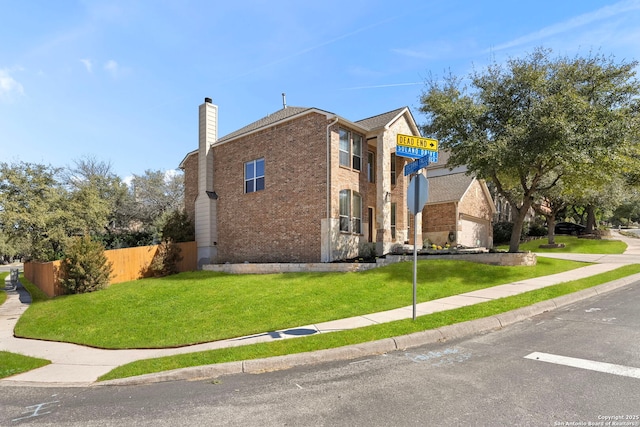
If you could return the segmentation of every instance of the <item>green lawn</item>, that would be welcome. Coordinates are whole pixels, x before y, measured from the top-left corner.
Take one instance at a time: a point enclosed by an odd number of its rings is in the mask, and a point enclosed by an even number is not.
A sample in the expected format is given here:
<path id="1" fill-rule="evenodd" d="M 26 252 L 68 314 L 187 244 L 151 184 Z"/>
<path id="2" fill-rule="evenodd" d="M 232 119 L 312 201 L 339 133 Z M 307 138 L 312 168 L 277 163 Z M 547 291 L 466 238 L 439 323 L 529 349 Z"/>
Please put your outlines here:
<path id="1" fill-rule="evenodd" d="M 0 378 L 4 378 L 24 372 L 47 365 L 51 362 L 47 360 L 30 357 L 4 351 L 0 351 Z"/>
<path id="2" fill-rule="evenodd" d="M 0 283 L 3 289 L 4 289 L 4 281 L 6 277 L 9 273 L 7 272 L 3 272 L 1 273 L 0 274 Z M 0 305 L 4 303 L 6 300 L 7 296 L 5 291 L 3 290 L 1 292 L 0 290 Z"/>
<path id="3" fill-rule="evenodd" d="M 282 340 L 246 346 L 199 352 L 137 361 L 118 367 L 100 378 L 101 381 L 134 376 L 188 367 L 252 359 L 320 350 L 404 335 L 425 330 L 432 329 L 469 320 L 491 316 L 601 284 L 640 272 L 640 263 L 576 281 L 568 282 L 513 296 L 474 305 L 418 317 L 416 321 L 404 320 L 355 329 L 294 339 Z"/>
<path id="4" fill-rule="evenodd" d="M 71 342 L 104 348 L 156 348 L 200 343 L 317 323 L 412 305 L 412 262 L 407 262 L 358 273 L 297 273 L 262 275 L 233 275 L 200 271 L 180 274 L 160 279 L 147 279 L 114 285 L 102 291 L 81 295 L 71 295 L 48 300 L 37 299 L 19 320 L 15 330 L 16 336 Z M 548 275 L 586 265 L 577 262 L 540 258 L 534 267 L 500 267 L 460 261 L 432 260 L 418 262 L 418 303 L 533 277 Z"/>
<path id="5" fill-rule="evenodd" d="M 574 236 L 556 235 L 555 240 L 556 244 L 565 243 L 565 248 L 549 249 L 540 248 L 539 246 L 548 243 L 548 239 L 544 238 L 527 242 L 520 245 L 520 250 L 543 253 L 547 252 L 562 253 L 602 254 L 622 254 L 628 246 L 620 240 L 594 239 L 579 238 Z M 499 246 L 499 249 L 508 249 L 508 246 Z"/>

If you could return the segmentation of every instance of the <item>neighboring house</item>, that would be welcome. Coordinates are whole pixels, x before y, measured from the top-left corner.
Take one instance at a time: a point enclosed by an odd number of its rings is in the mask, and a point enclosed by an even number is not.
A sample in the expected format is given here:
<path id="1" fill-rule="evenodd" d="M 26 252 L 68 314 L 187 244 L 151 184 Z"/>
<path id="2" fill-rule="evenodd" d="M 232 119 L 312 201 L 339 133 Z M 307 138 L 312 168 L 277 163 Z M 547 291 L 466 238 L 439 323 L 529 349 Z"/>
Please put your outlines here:
<path id="1" fill-rule="evenodd" d="M 359 121 L 353 121 L 317 108 L 286 107 L 249 125 L 218 139 L 217 134 L 218 107 L 207 97 L 199 109 L 199 148 L 186 156 L 179 166 L 185 171 L 185 207 L 196 226 L 199 265 L 208 263 L 269 262 L 330 262 L 359 256 L 365 247 L 375 248 L 377 255 L 389 253 L 394 245 L 409 242 L 409 222 L 413 220 L 408 213 L 406 196 L 409 178 L 403 175 L 403 167 L 410 160 L 395 155 L 397 133 L 419 136 L 419 129 L 409 109 L 405 107 Z M 422 244 L 422 221 L 418 220 L 418 245 Z"/>
<path id="2" fill-rule="evenodd" d="M 454 244 L 469 247 L 480 247 L 491 248 L 493 244 L 493 237 L 492 220 L 496 211 L 489 189 L 483 180 L 479 180 L 468 174 L 466 167 L 461 167 L 449 169 L 447 163 L 449 156 L 447 152 L 439 152 L 439 162 L 426 168 L 429 185 L 429 197 L 422 216 L 422 235 L 425 243 L 430 242 L 437 245 Z"/>

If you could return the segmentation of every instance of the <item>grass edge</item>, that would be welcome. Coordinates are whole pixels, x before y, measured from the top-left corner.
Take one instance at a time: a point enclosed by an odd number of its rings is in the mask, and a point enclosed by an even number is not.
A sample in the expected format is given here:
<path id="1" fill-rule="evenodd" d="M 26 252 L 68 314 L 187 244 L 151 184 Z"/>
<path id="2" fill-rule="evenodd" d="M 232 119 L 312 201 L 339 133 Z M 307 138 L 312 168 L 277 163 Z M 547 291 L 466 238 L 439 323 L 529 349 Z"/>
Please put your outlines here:
<path id="1" fill-rule="evenodd" d="M 497 315 L 617 280 L 640 273 L 640 264 L 624 265 L 611 271 L 574 281 L 566 282 L 512 296 L 418 317 L 415 322 L 410 319 L 391 322 L 354 329 L 287 340 L 269 342 L 237 347 L 203 351 L 157 358 L 143 359 L 120 366 L 98 378 L 98 382 L 125 378 L 162 372 L 177 369 L 278 356 L 330 349 L 396 337 L 438 328 L 458 323 Z M 316 341 L 320 339 L 325 344 L 308 346 L 299 343 Z"/>

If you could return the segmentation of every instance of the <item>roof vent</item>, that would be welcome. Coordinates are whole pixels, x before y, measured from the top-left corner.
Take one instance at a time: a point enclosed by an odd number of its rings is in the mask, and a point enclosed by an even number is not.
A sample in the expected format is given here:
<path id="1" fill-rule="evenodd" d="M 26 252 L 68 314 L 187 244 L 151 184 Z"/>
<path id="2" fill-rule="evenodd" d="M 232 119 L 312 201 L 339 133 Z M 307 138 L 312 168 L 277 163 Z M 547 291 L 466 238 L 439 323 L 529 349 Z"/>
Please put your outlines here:
<path id="1" fill-rule="evenodd" d="M 212 103 L 212 99 L 208 97 L 205 97 L 204 100 L 205 103 L 209 103 L 210 105 Z"/>
<path id="2" fill-rule="evenodd" d="M 287 108 L 286 101 L 286 93 L 282 93 L 282 99 L 283 105 L 283 109 L 286 108 Z"/>

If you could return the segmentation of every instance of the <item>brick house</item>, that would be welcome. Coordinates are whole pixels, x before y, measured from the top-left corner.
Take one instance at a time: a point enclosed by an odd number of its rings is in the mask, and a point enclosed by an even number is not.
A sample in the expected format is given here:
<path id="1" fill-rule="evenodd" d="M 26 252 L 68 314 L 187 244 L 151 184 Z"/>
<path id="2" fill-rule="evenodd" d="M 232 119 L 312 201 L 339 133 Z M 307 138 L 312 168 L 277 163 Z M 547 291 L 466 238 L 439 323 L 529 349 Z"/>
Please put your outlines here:
<path id="1" fill-rule="evenodd" d="M 451 169 L 447 166 L 448 152 L 440 152 L 439 162 L 426 167 L 429 184 L 429 198 L 423 210 L 422 221 L 423 239 L 425 243 L 429 242 L 439 245 L 443 245 L 447 243 L 470 247 L 484 247 L 489 248 L 493 246 L 493 236 L 492 223 L 496 210 L 491 194 L 485 182 L 467 174 L 466 167 L 459 167 Z"/>
<path id="2" fill-rule="evenodd" d="M 286 107 L 221 138 L 216 137 L 218 108 L 208 97 L 205 101 L 199 108 L 199 148 L 186 155 L 179 167 L 185 171 L 185 208 L 195 224 L 199 264 L 253 262 L 328 262 L 360 256 L 364 249 L 374 249 L 378 255 L 390 252 L 394 244 L 409 242 L 409 221 L 406 199 L 408 180 L 401 172 L 408 159 L 395 155 L 397 133 L 419 136 L 419 130 L 408 106 L 359 121 L 351 121 L 333 113 L 316 108 Z M 421 241 L 423 221 L 418 220 L 418 237 Z"/>

